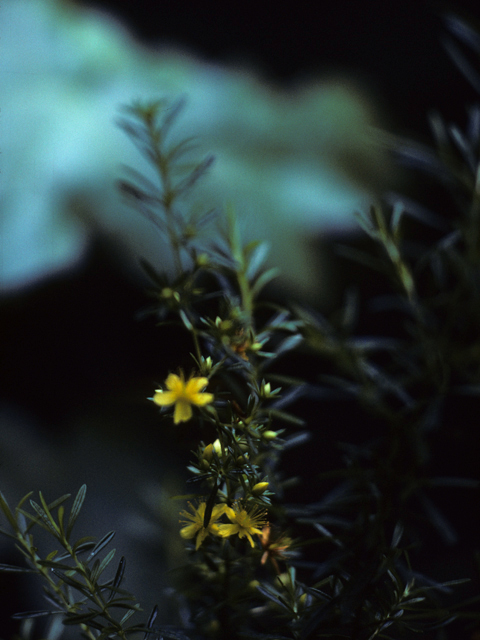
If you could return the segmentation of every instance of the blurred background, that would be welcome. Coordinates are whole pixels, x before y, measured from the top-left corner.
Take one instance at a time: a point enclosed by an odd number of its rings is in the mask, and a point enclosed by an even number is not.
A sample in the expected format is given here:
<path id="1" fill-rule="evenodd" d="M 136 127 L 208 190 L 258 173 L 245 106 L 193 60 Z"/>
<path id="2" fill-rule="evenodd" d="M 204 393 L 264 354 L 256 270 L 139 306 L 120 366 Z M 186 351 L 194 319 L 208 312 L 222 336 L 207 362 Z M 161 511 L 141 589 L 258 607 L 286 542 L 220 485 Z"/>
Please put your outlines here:
<path id="1" fill-rule="evenodd" d="M 198 189 L 198 200 L 206 209 L 234 202 L 245 238 L 267 239 L 271 245 L 271 264 L 282 265 L 283 275 L 273 295 L 291 294 L 328 312 L 338 305 L 351 276 L 365 289 L 367 283 L 337 262 L 331 244 L 340 238 L 355 242 L 357 230 L 353 214 L 388 189 L 416 193 L 418 180 L 395 166 L 379 141 L 379 129 L 429 142 L 428 111 L 437 110 L 449 121 L 465 122 L 464 105 L 477 99 L 442 47 L 442 13 L 450 10 L 478 21 L 478 2 L 435 3 L 422 0 L 279 4 L 244 2 L 222 3 L 127 1 L 5 0 L 1 3 L 0 109 L 0 488 L 13 503 L 28 491 L 42 489 L 49 500 L 89 485 L 83 525 L 95 536 L 116 528 L 118 552 L 134 559 L 126 584 L 151 606 L 160 600 L 165 581 L 159 569 L 176 565 L 177 516 L 167 498 L 184 492 L 183 474 L 196 434 L 167 428 L 146 398 L 177 364 L 179 335 L 172 329 L 159 330 L 142 312 L 149 304 L 137 259 L 147 257 L 159 270 L 170 270 L 169 249 L 144 220 L 122 202 L 114 186 L 125 165 L 148 171 L 132 144 L 114 123 L 120 106 L 137 99 L 187 97 L 173 136 L 198 135 L 200 158 L 212 151 L 217 161 Z M 27 607 L 24 600 L 27 584 L 20 583 L 21 602 L 14 602 L 11 576 L 0 576 L 2 637 L 9 638 L 16 627 L 7 623 L 9 612 L 36 607 L 34 592 Z M 1 561 L 13 561 L 5 541 L 0 541 Z M 162 521 L 161 538 L 153 522 Z"/>

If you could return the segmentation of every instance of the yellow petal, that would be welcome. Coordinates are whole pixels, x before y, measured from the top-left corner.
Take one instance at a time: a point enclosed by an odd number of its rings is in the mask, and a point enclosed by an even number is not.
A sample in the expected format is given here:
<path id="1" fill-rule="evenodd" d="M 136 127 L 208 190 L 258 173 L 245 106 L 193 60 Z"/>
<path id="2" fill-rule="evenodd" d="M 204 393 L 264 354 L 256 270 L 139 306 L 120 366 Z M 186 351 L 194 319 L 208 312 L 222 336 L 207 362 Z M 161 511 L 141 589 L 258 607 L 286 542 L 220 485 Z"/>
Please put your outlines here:
<path id="1" fill-rule="evenodd" d="M 183 380 L 177 374 L 170 373 L 167 378 L 165 384 L 168 389 L 176 394 L 178 394 L 182 392 L 185 385 Z"/>
<path id="2" fill-rule="evenodd" d="M 213 401 L 214 397 L 214 395 L 210 393 L 206 393 L 205 392 L 201 393 L 197 393 L 189 395 L 189 397 L 192 403 L 198 406 L 203 406 Z"/>
<path id="3" fill-rule="evenodd" d="M 181 422 L 187 421 L 191 419 L 192 415 L 192 409 L 190 403 L 183 400 L 177 400 L 175 404 L 174 419 L 174 423 L 177 424 Z"/>
<path id="4" fill-rule="evenodd" d="M 186 539 L 190 539 L 194 537 L 196 534 L 198 530 L 198 525 L 194 524 L 191 524 L 184 527 L 180 530 L 180 534 L 182 538 Z"/>
<path id="5" fill-rule="evenodd" d="M 228 537 L 237 533 L 238 533 L 238 525 L 234 524 L 224 524 L 218 526 L 218 535 L 219 535 L 223 537 Z"/>
<path id="6" fill-rule="evenodd" d="M 230 507 L 226 505 L 225 506 L 225 511 L 224 511 L 227 516 L 232 523 L 236 523 L 236 511 Z"/>
<path id="7" fill-rule="evenodd" d="M 252 548 L 254 547 L 254 543 L 252 538 L 249 532 L 248 531 L 244 531 L 244 535 L 249 539 L 250 544 Z M 240 533 L 239 532 L 239 537 L 242 537 Z"/>
<path id="8" fill-rule="evenodd" d="M 208 379 L 205 377 L 200 377 L 198 378 L 194 377 L 187 381 L 185 389 L 186 393 L 190 396 L 196 394 L 203 390 L 208 384 Z"/>
<path id="9" fill-rule="evenodd" d="M 162 406 L 166 406 L 174 403 L 176 399 L 176 394 L 170 391 L 158 391 L 153 395 L 153 400 L 157 405 Z"/>
<path id="10" fill-rule="evenodd" d="M 224 514 L 227 507 L 227 505 L 223 504 L 222 504 L 214 506 L 212 511 L 211 520 L 216 520 Z"/>
<path id="11" fill-rule="evenodd" d="M 250 526 L 248 529 L 249 533 L 260 535 L 262 534 L 262 531 L 259 529 L 255 527 Z"/>

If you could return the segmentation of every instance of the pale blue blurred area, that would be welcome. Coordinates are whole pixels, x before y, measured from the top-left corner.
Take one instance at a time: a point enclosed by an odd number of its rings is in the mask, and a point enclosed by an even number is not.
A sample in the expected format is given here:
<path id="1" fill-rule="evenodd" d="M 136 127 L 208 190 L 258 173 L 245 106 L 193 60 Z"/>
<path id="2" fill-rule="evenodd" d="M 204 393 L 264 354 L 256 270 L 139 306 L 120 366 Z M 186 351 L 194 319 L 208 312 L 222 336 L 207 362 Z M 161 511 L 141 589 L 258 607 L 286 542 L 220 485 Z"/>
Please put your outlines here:
<path id="1" fill-rule="evenodd" d="M 127 208 L 116 191 L 115 180 L 122 176 L 122 163 L 150 173 L 135 148 L 114 122 L 120 106 L 136 100 L 186 97 L 186 106 L 172 133 L 179 138 L 198 135 L 199 158 L 212 152 L 217 160 L 194 194 L 199 206 L 208 209 L 234 203 L 245 239 L 267 239 L 271 245 L 270 263 L 281 266 L 285 281 L 301 293 L 318 288 L 320 277 L 312 274 L 312 254 L 306 241 L 325 234 L 350 232 L 356 228 L 353 212 L 368 205 L 383 177 L 385 164 L 381 151 L 370 143 L 369 130 L 376 123 L 375 106 L 353 82 L 344 79 L 312 80 L 287 93 L 265 83 L 254 72 L 205 62 L 184 51 L 159 47 L 148 49 L 132 39 L 125 27 L 103 14 L 54 0 L 3 0 L 0 9 L 0 34 L 2 45 L 0 61 L 1 110 L 0 287 L 4 293 L 28 286 L 80 263 L 92 239 L 99 233 L 111 239 L 126 269 L 135 270 L 139 257 L 145 257 L 162 271 L 172 268 L 169 249 L 148 222 Z"/>

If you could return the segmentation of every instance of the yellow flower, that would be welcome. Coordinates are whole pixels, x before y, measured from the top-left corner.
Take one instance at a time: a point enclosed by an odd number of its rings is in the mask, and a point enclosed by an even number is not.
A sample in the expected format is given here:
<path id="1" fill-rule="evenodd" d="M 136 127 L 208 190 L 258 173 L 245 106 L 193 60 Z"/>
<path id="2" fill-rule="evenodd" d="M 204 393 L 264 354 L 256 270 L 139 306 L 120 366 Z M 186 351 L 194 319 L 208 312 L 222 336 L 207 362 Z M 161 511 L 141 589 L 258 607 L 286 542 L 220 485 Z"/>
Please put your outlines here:
<path id="1" fill-rule="evenodd" d="M 153 400 L 158 406 L 167 406 L 175 403 L 174 418 L 174 423 L 176 424 L 190 420 L 192 416 L 192 405 L 203 406 L 213 401 L 214 397 L 211 393 L 202 392 L 208 383 L 208 379 L 204 377 L 192 377 L 186 382 L 181 371 L 180 376 L 172 373 L 167 378 L 165 384 L 168 390 L 156 390 Z"/>
<path id="2" fill-rule="evenodd" d="M 224 513 L 226 505 L 218 505 L 214 506 L 211 515 L 207 528 L 204 527 L 204 521 L 206 506 L 206 502 L 201 502 L 197 509 L 190 502 L 189 506 L 193 513 L 182 511 L 180 515 L 188 519 L 183 521 L 186 525 L 180 531 L 181 537 L 185 539 L 193 539 L 196 535 L 196 551 L 198 549 L 208 534 L 219 535 L 219 526 L 215 523 Z"/>
<path id="3" fill-rule="evenodd" d="M 233 507 L 233 508 L 226 506 L 224 511 L 228 518 L 232 524 L 223 524 L 219 525 L 219 535 L 223 537 L 228 537 L 237 534 L 241 538 L 246 536 L 250 543 L 251 547 L 255 546 L 251 535 L 262 535 L 261 527 L 266 524 L 266 511 L 260 512 L 255 505 L 250 512 L 236 504 Z"/>

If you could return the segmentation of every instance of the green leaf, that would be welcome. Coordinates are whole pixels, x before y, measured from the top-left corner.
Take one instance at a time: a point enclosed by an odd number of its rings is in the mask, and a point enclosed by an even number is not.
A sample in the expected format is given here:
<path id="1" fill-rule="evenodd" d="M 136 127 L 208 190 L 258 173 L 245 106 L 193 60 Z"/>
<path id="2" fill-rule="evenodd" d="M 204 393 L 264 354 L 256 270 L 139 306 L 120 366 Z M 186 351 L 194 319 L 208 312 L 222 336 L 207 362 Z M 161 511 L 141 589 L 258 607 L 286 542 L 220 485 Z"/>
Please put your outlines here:
<path id="1" fill-rule="evenodd" d="M 88 590 L 85 584 L 80 582 L 81 581 L 76 580 L 55 568 L 52 568 L 52 573 L 60 580 L 66 584 L 74 588 L 79 591 L 85 595 L 89 594 Z"/>
<path id="2" fill-rule="evenodd" d="M 91 550 L 95 545 L 95 538 L 91 536 L 81 537 L 74 545 L 73 548 L 73 552 L 77 554 L 87 551 Z"/>
<path id="3" fill-rule="evenodd" d="M 112 584 L 110 596 L 110 600 L 113 598 L 123 579 L 125 571 L 126 565 L 126 559 L 122 556 L 118 565 L 116 573 Z"/>
<path id="4" fill-rule="evenodd" d="M 96 582 L 113 558 L 117 550 L 112 549 L 105 557 L 94 571 L 93 570 L 90 579 L 94 582 Z"/>
<path id="5" fill-rule="evenodd" d="M 99 612 L 91 610 L 91 611 L 87 613 L 73 614 L 68 614 L 63 621 L 63 624 L 67 626 L 74 625 L 78 625 L 88 623 L 93 620 L 97 616 Z"/>
<path id="6" fill-rule="evenodd" d="M 274 352 L 278 355 L 294 349 L 301 343 L 304 339 L 302 335 L 297 333 L 284 339 L 276 348 Z"/>
<path id="7" fill-rule="evenodd" d="M 271 281 L 280 275 L 281 270 L 275 267 L 273 267 L 262 273 L 259 277 L 255 282 L 251 289 L 251 295 L 254 299 L 266 285 Z"/>
<path id="8" fill-rule="evenodd" d="M 47 505 L 48 509 L 50 512 L 61 505 L 62 504 L 71 497 L 71 494 L 67 493 L 69 494 L 64 494 L 49 504 Z"/>
<path id="9" fill-rule="evenodd" d="M 66 536 L 67 540 L 69 539 L 74 525 L 77 519 L 83 504 L 85 497 L 87 488 L 86 484 L 83 484 L 77 494 L 73 503 L 68 522 L 67 527 Z"/>
<path id="10" fill-rule="evenodd" d="M 180 317 L 185 327 L 189 332 L 193 331 L 193 326 L 191 322 L 186 314 L 183 310 L 184 309 L 180 309 L 179 312 Z"/>
<path id="11" fill-rule="evenodd" d="M 47 514 L 34 500 L 30 500 L 30 504 L 35 511 L 39 517 L 34 520 L 58 539 L 60 534 L 56 524 L 51 516 L 51 514 Z M 20 512 L 30 516 L 31 515 L 22 511 L 24 510 L 19 510 Z"/>
<path id="12" fill-rule="evenodd" d="M 26 501 L 26 500 L 30 498 L 30 497 L 33 493 L 33 491 L 31 491 L 28 493 L 21 499 L 16 508 L 17 510 L 21 508 Z"/>
<path id="13" fill-rule="evenodd" d="M 216 482 L 215 482 L 207 501 L 205 509 L 204 519 L 203 524 L 204 528 L 208 527 L 213 509 L 215 505 L 215 501 L 218 490 L 218 486 Z"/>
<path id="14" fill-rule="evenodd" d="M 38 560 L 38 563 L 42 566 L 54 569 L 66 571 L 71 571 L 73 567 L 71 565 L 67 565 L 55 560 L 50 560 L 47 559 L 43 560 Z"/>
<path id="15" fill-rule="evenodd" d="M 45 610 L 39 610 L 35 611 L 29 611 L 16 613 L 11 616 L 13 619 L 18 620 L 34 618 L 48 616 L 56 612 Z"/>
<path id="16" fill-rule="evenodd" d="M 282 596 L 276 591 L 272 588 L 268 587 L 268 585 L 257 585 L 257 590 L 268 599 L 276 604 L 282 609 L 284 609 L 291 613 L 291 607 L 287 604 Z"/>
<path id="17" fill-rule="evenodd" d="M 122 625 L 122 626 L 127 622 L 129 618 L 135 614 L 139 609 L 140 608 L 134 608 L 129 610 L 128 610 L 120 620 L 120 625 Z"/>
<path id="18" fill-rule="evenodd" d="M 159 606 L 155 605 L 149 617 L 146 626 L 147 630 L 151 629 L 157 617 L 158 613 L 158 607 Z M 149 634 L 148 631 L 145 633 L 144 640 L 146 640 L 147 639 Z"/>
<path id="19" fill-rule="evenodd" d="M 263 242 L 259 243 L 254 243 L 251 254 L 249 257 L 249 263 L 246 272 L 246 278 L 250 281 L 254 278 L 259 271 L 268 256 L 269 251 L 270 247 L 268 242 Z M 249 255 L 248 244 L 244 249 L 245 255 Z"/>
<path id="20" fill-rule="evenodd" d="M 0 507 L 8 520 L 13 529 L 16 531 L 18 530 L 18 525 L 11 511 L 7 501 L 4 496 L 0 490 Z"/>
<path id="21" fill-rule="evenodd" d="M 64 510 L 65 512 L 63 505 L 59 507 L 58 512 L 58 523 L 60 531 L 62 538 L 65 538 L 64 521 Z"/>
<path id="22" fill-rule="evenodd" d="M 88 559 L 88 561 L 89 561 L 99 553 L 104 547 L 108 545 L 115 535 L 115 531 L 111 531 L 105 535 L 94 547 Z"/>
<path id="23" fill-rule="evenodd" d="M 35 569 L 31 569 L 5 564 L 0 564 L 0 572 L 15 573 L 36 573 Z"/>

